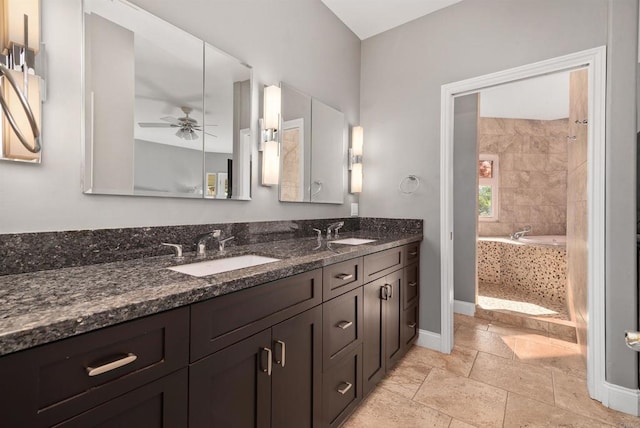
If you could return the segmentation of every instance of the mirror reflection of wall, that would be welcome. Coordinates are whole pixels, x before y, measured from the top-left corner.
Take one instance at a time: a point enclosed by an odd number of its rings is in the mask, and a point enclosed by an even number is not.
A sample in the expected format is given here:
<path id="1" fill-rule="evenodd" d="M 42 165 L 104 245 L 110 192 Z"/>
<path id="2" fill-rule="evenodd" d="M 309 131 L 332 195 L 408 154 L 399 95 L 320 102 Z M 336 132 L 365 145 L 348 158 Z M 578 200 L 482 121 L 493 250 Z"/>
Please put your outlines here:
<path id="1" fill-rule="evenodd" d="M 296 89 L 281 82 L 282 98 L 281 165 L 280 176 L 280 201 L 293 202 L 343 203 L 344 195 L 344 177 L 346 169 L 346 155 L 345 142 L 346 122 L 343 113 Z"/>
<path id="2" fill-rule="evenodd" d="M 84 0 L 85 67 L 85 193 L 227 199 L 250 199 L 251 130 L 251 68 L 178 28 L 126 2 L 107 2 L 99 0 Z M 209 173 L 226 174 L 226 192 L 208 193 Z"/>

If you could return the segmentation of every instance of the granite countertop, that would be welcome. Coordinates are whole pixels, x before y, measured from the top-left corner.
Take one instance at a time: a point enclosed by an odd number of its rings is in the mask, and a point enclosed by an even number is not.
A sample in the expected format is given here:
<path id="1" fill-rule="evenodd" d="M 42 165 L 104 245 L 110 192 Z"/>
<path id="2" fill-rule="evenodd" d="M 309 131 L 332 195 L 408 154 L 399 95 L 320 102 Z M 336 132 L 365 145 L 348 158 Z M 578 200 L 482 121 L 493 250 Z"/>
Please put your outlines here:
<path id="1" fill-rule="evenodd" d="M 187 253 L 184 261 L 178 263 L 170 256 L 151 257 L 132 260 L 11 275 L 0 276 L 0 355 L 14 352 L 129 320 L 197 302 L 360 256 L 421 240 L 422 234 L 382 234 L 362 231 L 339 236 L 375 239 L 371 244 L 355 245 L 328 244 L 324 239 L 320 249 L 316 238 L 305 238 L 229 247 L 224 257 L 214 250 L 207 260 L 246 254 L 254 254 L 281 259 L 276 262 L 198 278 L 166 269 L 171 266 L 195 262 L 193 254 Z"/>

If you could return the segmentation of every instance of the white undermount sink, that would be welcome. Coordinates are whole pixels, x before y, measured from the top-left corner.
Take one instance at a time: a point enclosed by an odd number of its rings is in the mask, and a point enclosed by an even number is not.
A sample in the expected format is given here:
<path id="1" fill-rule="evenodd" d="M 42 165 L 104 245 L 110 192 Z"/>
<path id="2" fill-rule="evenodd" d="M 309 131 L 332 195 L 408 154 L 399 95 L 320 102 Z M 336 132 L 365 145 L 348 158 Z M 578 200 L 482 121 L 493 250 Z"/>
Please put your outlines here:
<path id="1" fill-rule="evenodd" d="M 356 245 L 360 245 L 374 242 L 376 241 L 371 239 L 351 238 L 347 238 L 343 239 L 333 241 L 330 241 L 331 244 L 337 244 Z"/>
<path id="2" fill-rule="evenodd" d="M 254 255 L 243 255 L 234 257 L 206 261 L 182 265 L 170 267 L 168 269 L 179 272 L 198 277 L 202 277 L 219 273 L 255 266 L 278 261 L 279 259 Z"/>

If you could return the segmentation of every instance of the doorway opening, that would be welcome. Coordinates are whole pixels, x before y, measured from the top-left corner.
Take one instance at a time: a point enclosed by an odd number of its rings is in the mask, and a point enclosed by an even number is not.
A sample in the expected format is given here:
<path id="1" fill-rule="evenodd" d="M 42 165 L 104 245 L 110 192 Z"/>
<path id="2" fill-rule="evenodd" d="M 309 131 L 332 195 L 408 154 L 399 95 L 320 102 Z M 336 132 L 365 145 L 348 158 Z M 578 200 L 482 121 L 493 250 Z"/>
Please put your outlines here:
<path id="1" fill-rule="evenodd" d="M 586 183 L 587 238 L 586 245 L 589 249 L 586 269 L 589 325 L 586 332 L 587 340 L 587 380 L 590 396 L 602 400 L 605 386 L 604 285 L 604 215 L 605 166 L 604 161 L 605 140 L 604 133 L 606 67 L 605 69 L 606 47 L 601 47 L 450 84 L 442 86 L 441 160 L 441 352 L 450 353 L 453 347 L 454 276 L 459 274 L 453 267 L 456 259 L 454 248 L 465 235 L 475 242 L 475 235 L 454 229 L 454 201 L 457 190 L 454 186 L 454 107 L 456 99 L 501 85 L 556 73 L 567 72 L 583 69 L 587 70 L 587 89 L 588 99 L 585 131 L 586 135 L 587 177 Z M 473 167 L 473 175 L 477 176 L 479 168 Z"/>

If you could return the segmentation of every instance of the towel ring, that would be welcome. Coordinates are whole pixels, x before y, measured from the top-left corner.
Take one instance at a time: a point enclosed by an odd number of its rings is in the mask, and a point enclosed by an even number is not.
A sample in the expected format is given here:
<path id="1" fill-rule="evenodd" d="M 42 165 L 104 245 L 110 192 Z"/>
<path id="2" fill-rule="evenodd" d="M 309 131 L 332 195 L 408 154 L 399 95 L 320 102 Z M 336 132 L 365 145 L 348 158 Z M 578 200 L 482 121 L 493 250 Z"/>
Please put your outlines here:
<path id="1" fill-rule="evenodd" d="M 399 189 L 400 193 L 408 195 L 412 194 L 417 191 L 420 186 L 420 178 L 415 175 L 408 175 L 402 179 L 399 184 Z"/>
<path id="2" fill-rule="evenodd" d="M 5 77 L 17 95 L 20 102 L 24 110 L 30 125 L 32 133 L 34 137 L 34 147 L 31 147 L 24 135 L 20 130 L 13 116 L 9 110 L 7 103 L 1 91 L 0 92 L 0 105 L 14 132 L 24 147 L 31 153 L 38 153 L 41 151 L 40 134 L 36 120 L 30 107 L 28 101 L 18 86 L 15 80 L 8 71 L 9 71 L 4 65 L 0 64 L 0 75 Z"/>

